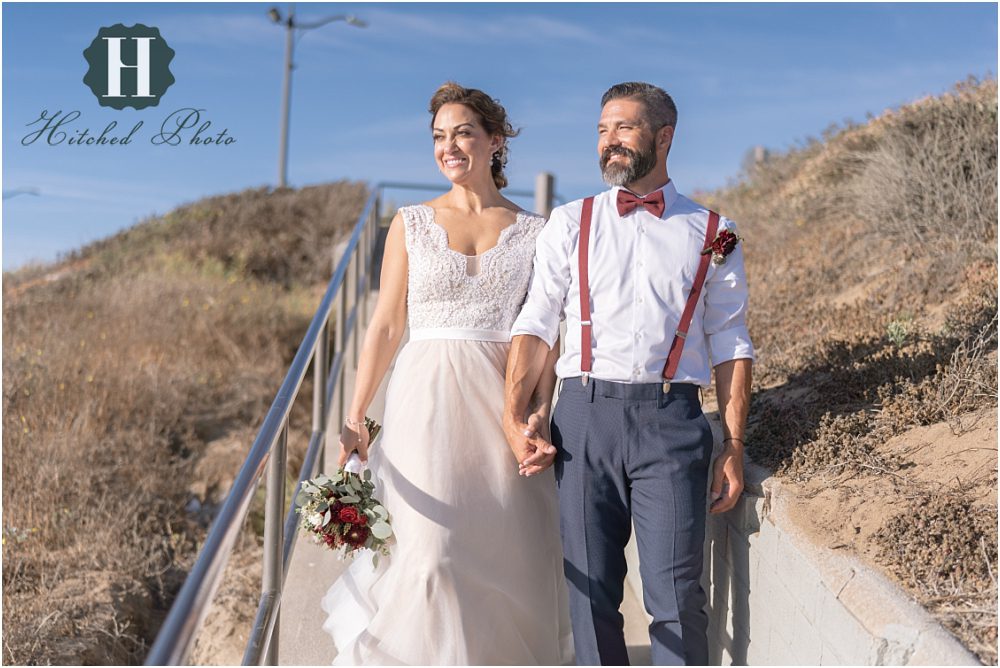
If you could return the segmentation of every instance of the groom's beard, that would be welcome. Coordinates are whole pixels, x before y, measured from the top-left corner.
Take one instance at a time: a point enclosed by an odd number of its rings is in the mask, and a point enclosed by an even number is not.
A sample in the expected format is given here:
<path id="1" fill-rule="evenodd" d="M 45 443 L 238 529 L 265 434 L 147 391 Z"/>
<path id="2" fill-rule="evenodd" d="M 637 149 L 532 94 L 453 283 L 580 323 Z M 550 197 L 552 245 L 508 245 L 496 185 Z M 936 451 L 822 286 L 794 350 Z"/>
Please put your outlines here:
<path id="1" fill-rule="evenodd" d="M 635 151 L 623 146 L 608 147 L 603 153 L 600 160 L 600 165 L 603 179 L 609 186 L 623 186 L 641 179 L 652 171 L 656 164 L 655 144 L 651 141 L 644 151 Z M 617 162 L 609 165 L 609 161 L 613 155 L 622 155 L 628 158 L 627 164 Z"/>

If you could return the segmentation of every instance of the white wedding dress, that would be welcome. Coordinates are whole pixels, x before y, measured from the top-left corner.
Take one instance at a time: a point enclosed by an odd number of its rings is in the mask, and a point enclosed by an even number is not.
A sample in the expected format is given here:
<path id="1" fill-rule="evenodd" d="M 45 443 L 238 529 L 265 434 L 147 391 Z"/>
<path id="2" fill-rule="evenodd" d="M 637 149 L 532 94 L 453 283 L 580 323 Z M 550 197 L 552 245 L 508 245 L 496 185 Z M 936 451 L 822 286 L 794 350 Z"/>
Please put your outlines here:
<path id="1" fill-rule="evenodd" d="M 434 210 L 425 205 L 402 207 L 409 266 L 408 291 L 409 342 L 400 350 L 387 392 L 382 435 L 371 450 L 369 460 L 378 496 L 389 510 L 396 540 L 375 569 L 369 555 L 358 557 L 325 594 L 321 606 L 329 616 L 324 624 L 338 650 L 334 665 L 547 665 L 571 663 L 573 654 L 564 583 L 556 491 L 552 469 L 531 478 L 522 477 L 501 428 L 510 329 L 524 299 L 530 277 L 536 237 L 545 219 L 522 211 L 501 234 L 495 247 L 473 258 L 449 249 L 446 231 L 434 222 Z"/>

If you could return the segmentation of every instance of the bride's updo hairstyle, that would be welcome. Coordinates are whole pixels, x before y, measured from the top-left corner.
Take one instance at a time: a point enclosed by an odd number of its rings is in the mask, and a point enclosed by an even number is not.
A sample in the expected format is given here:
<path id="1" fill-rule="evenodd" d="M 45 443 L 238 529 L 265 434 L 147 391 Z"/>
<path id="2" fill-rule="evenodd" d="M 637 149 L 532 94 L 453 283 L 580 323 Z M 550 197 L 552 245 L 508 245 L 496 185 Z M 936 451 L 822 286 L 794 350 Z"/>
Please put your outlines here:
<path id="1" fill-rule="evenodd" d="M 491 166 L 492 177 L 497 188 L 501 189 L 509 185 L 503 171 L 508 155 L 507 139 L 517 136 L 520 131 L 513 128 L 507 116 L 507 112 L 498 100 L 492 98 L 481 90 L 462 87 L 457 83 L 448 81 L 436 91 L 431 100 L 429 110 L 432 116 L 431 129 L 437 113 L 442 106 L 450 103 L 461 104 L 472 110 L 479 118 L 486 133 L 491 136 L 499 135 L 504 138 L 500 147 L 493 155 Z"/>

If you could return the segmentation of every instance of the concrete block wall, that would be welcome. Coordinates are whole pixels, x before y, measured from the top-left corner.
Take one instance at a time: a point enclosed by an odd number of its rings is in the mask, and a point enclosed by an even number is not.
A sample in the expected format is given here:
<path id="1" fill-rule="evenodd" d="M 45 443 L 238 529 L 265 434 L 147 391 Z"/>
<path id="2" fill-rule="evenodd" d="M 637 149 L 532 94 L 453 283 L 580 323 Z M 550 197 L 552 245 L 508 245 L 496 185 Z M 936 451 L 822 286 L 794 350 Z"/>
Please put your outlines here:
<path id="1" fill-rule="evenodd" d="M 708 597 L 710 660 L 713 665 L 980 665 L 979 661 L 897 585 L 857 559 L 816 545 L 790 522 L 779 482 L 770 477 L 767 471 L 747 461 L 745 468 L 746 489 L 737 507 L 723 516 L 709 516 L 706 532 L 703 584 Z M 633 539 L 627 551 L 629 566 L 628 582 L 641 600 L 638 558 Z"/>

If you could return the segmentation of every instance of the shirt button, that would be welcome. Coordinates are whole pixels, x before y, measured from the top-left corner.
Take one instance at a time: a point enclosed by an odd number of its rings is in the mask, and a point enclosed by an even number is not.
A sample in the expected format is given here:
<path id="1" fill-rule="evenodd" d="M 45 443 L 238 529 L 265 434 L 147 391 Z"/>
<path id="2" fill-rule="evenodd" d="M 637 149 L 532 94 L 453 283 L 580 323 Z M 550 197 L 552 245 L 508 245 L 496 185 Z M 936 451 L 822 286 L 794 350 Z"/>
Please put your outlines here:
<path id="1" fill-rule="evenodd" d="M 639 260 L 637 264 L 638 267 L 644 267 L 644 261 Z"/>
<path id="2" fill-rule="evenodd" d="M 643 297 L 639 297 L 637 301 L 638 301 L 639 305 L 640 304 L 644 303 L 644 299 Z"/>
<path id="3" fill-rule="evenodd" d="M 642 338 L 642 334 L 640 333 L 636 333 L 635 336 L 635 338 L 637 341 L 641 339 Z"/>
<path id="4" fill-rule="evenodd" d="M 640 369 L 641 368 L 637 367 L 633 369 L 633 375 L 638 376 L 640 375 Z"/>

